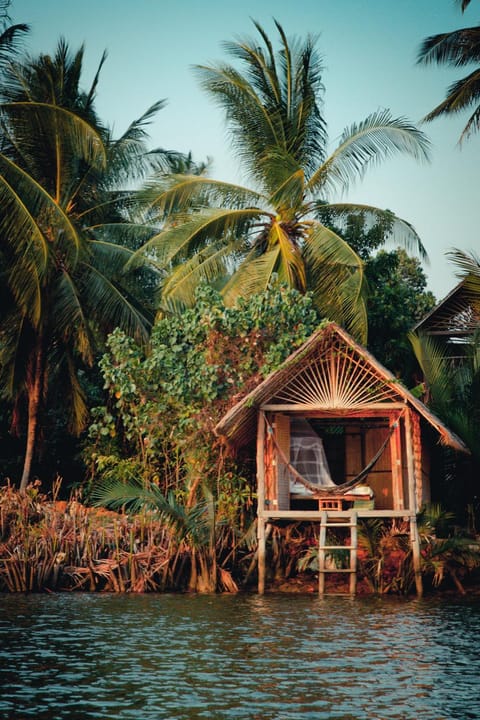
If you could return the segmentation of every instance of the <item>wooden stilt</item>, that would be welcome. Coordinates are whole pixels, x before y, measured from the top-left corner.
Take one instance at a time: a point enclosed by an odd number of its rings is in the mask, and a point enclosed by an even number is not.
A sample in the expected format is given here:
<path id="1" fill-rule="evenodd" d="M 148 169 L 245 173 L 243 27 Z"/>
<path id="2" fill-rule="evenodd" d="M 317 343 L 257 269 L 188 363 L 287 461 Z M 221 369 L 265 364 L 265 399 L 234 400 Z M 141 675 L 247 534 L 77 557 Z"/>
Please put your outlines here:
<path id="1" fill-rule="evenodd" d="M 321 518 L 319 536 L 318 561 L 319 567 L 319 594 L 323 595 L 325 591 L 325 549 L 326 543 L 327 521 L 327 512 L 323 511 L 321 514 Z"/>
<path id="2" fill-rule="evenodd" d="M 417 527 L 416 515 L 418 510 L 416 499 L 417 498 L 413 442 L 411 415 L 410 409 L 407 409 L 405 415 L 405 440 L 407 461 L 409 500 L 410 522 L 410 538 L 412 550 L 414 572 L 416 591 L 420 598 L 423 594 L 423 586 L 421 570 L 421 560 L 420 545 Z"/>
<path id="3" fill-rule="evenodd" d="M 265 593 L 266 558 L 266 543 L 265 520 L 259 517 L 257 521 L 258 525 L 257 527 L 258 547 L 258 593 L 262 595 Z"/>
<path id="4" fill-rule="evenodd" d="M 351 516 L 350 539 L 350 572 L 349 589 L 351 595 L 355 595 L 357 587 L 357 555 L 358 539 L 357 516 L 356 512 L 352 510 Z"/>
<path id="5" fill-rule="evenodd" d="M 261 515 L 265 508 L 265 459 L 264 455 L 265 451 L 265 414 L 260 411 L 258 420 L 257 437 L 257 501 L 258 505 L 257 532 L 258 547 L 257 552 L 258 582 L 258 594 L 264 594 L 265 590 L 266 558 L 266 534 L 265 530 L 266 522 Z"/>
<path id="6" fill-rule="evenodd" d="M 412 550 L 414 574 L 417 596 L 421 597 L 423 594 L 423 585 L 421 569 L 421 559 L 420 544 L 418 532 L 416 515 L 410 518 L 410 535 Z"/>

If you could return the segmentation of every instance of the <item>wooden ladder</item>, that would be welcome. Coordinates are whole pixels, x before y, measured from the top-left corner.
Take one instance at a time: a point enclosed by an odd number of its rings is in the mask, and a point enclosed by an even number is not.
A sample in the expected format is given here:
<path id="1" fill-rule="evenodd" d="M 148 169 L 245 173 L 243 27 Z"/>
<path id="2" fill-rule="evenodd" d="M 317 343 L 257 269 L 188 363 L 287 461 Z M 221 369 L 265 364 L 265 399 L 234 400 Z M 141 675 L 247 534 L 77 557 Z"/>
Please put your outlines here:
<path id="1" fill-rule="evenodd" d="M 321 512 L 319 543 L 319 595 L 325 595 L 325 577 L 327 573 L 346 573 L 350 574 L 349 583 L 349 589 L 350 595 L 356 595 L 357 579 L 357 553 L 358 543 L 357 520 L 357 512 L 353 510 L 340 516 L 336 515 L 337 521 L 326 511 Z M 346 550 L 350 552 L 350 567 L 345 569 L 332 568 L 326 569 L 325 564 L 327 550 Z M 350 528 L 350 545 L 326 545 L 327 527 L 337 528 L 342 527 L 346 527 Z M 342 518 L 346 519 L 345 523 Z"/>

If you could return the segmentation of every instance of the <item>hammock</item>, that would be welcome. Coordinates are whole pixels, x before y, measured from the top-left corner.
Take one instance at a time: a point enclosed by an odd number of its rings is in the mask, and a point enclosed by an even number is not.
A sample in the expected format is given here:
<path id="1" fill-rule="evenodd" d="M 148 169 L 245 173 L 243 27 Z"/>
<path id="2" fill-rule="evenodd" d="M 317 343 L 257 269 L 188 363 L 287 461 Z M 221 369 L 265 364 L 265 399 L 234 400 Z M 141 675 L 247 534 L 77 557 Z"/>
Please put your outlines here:
<path id="1" fill-rule="evenodd" d="M 315 498 L 333 495 L 347 494 L 352 489 L 361 483 L 365 479 L 376 464 L 383 453 L 394 431 L 398 427 L 399 417 L 391 426 L 387 435 L 384 441 L 378 450 L 366 466 L 352 479 L 343 483 L 329 486 L 321 486 L 311 483 L 303 477 L 289 461 L 281 447 L 277 444 L 272 426 L 266 419 L 268 433 L 272 436 L 273 442 L 278 453 L 283 463 L 293 476 L 312 493 Z"/>

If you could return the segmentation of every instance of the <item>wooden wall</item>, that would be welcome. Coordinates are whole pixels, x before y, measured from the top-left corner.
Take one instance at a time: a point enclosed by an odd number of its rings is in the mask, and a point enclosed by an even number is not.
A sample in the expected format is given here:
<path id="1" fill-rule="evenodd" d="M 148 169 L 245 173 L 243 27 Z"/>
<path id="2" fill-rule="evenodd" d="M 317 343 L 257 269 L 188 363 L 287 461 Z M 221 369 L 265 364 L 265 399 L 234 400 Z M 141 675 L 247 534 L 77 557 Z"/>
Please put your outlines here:
<path id="1" fill-rule="evenodd" d="M 363 470 L 375 455 L 386 439 L 389 432 L 389 427 L 373 427 L 363 429 L 358 425 L 346 426 L 345 442 L 346 466 L 346 480 L 351 480 Z M 390 509 L 394 508 L 392 485 L 391 454 L 388 444 L 381 456 L 369 474 L 366 482 L 374 492 L 375 500 L 375 508 L 382 509 Z"/>
<path id="2" fill-rule="evenodd" d="M 290 477 L 280 457 L 277 457 L 276 464 L 276 478 L 277 506 L 279 510 L 290 510 Z M 290 460 L 290 417 L 286 415 L 276 414 L 274 422 L 276 442 L 287 460 Z"/>

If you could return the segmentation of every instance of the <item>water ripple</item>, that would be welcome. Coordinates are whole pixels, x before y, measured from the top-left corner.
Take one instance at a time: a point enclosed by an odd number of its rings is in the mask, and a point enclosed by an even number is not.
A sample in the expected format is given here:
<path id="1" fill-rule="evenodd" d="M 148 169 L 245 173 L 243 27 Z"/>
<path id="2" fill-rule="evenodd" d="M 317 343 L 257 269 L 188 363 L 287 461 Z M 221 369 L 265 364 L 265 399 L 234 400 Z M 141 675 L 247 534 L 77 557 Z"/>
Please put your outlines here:
<path id="1" fill-rule="evenodd" d="M 66 594 L 54 596 L 3 596 L 0 623 L 0 719 L 5 720 L 105 720 L 189 720 L 204 718 L 223 720 L 387 720 L 466 720 L 480 717 L 480 657 L 477 649 L 480 630 L 480 601 L 410 600 L 363 598 L 319 598 L 307 596 L 122 596 Z"/>

